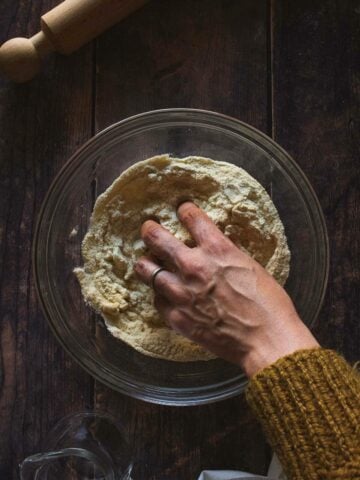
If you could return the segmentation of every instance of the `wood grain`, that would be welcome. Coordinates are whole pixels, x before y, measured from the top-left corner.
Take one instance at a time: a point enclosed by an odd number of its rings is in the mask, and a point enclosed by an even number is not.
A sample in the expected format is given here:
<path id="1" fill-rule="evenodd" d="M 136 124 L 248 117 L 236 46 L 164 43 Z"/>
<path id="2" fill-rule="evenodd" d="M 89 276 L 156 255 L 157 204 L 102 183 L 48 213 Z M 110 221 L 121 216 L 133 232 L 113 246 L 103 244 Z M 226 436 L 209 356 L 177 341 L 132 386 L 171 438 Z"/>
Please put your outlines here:
<path id="1" fill-rule="evenodd" d="M 243 397 L 208 406 L 175 409 L 147 404 L 120 395 L 96 383 L 68 357 L 57 343 L 40 312 L 33 286 L 30 249 L 37 213 L 49 184 L 69 155 L 95 132 L 127 116 L 151 109 L 169 107 L 199 107 L 222 112 L 241 119 L 270 134 L 294 156 L 311 181 L 323 207 L 328 225 L 332 257 L 329 288 L 315 331 L 322 342 L 343 352 L 351 362 L 358 359 L 359 339 L 359 191 L 356 183 L 359 176 L 359 107 L 360 63 L 356 57 L 360 38 L 360 5 L 358 0 L 301 0 L 289 3 L 284 0 L 172 0 L 154 0 L 98 39 L 96 49 L 89 46 L 67 58 L 54 56 L 37 79 L 27 85 L 17 86 L 0 80 L 0 474 L 0 478 L 16 478 L 17 464 L 28 454 L 35 452 L 56 420 L 66 414 L 88 407 L 108 411 L 123 421 L 131 440 L 136 461 L 135 478 L 150 480 L 195 479 L 203 468 L 236 468 L 264 474 L 269 460 L 269 452 L 260 429 L 248 410 Z M 38 31 L 40 15 L 56 5 L 57 0 L 3 0 L 0 4 L 0 42 L 15 36 L 30 36 Z"/>
<path id="2" fill-rule="evenodd" d="M 267 46 L 266 1 L 200 0 L 195 2 L 175 0 L 170 6 L 166 0 L 158 0 L 150 3 L 99 38 L 97 44 L 96 130 L 100 130 L 106 126 L 127 116 L 157 108 L 178 107 L 204 108 L 235 116 L 262 130 L 267 131 Z"/>
<path id="3" fill-rule="evenodd" d="M 67 413 L 92 407 L 93 380 L 78 367 L 65 353 L 56 341 L 40 311 L 34 289 L 31 264 L 31 244 L 36 218 L 41 202 L 52 179 L 72 152 L 91 136 L 92 88 L 92 49 L 90 45 L 70 58 L 52 58 L 38 78 L 27 85 L 16 86 L 1 79 L 0 84 L 0 239 L 0 287 L 1 291 L 0 358 L 0 479 L 17 478 L 17 465 L 26 455 L 36 452 L 49 429 L 56 421 Z M 24 1 L 3 0 L 0 7 L 0 43 L 10 36 L 33 34 L 39 27 L 40 14 L 54 6 L 56 1 Z"/>
<path id="4" fill-rule="evenodd" d="M 274 0 L 272 4 L 273 96 L 273 137 L 294 157 L 308 177 L 318 196 L 325 214 L 330 242 L 331 258 L 329 285 L 323 308 L 316 326 L 316 333 L 322 344 L 340 351 L 351 361 L 359 360 L 360 330 L 360 301 L 359 290 L 360 268 L 359 236 L 360 196 L 358 185 L 360 170 L 359 132 L 360 122 L 360 64 L 359 60 L 360 28 L 360 2 L 351 0 L 332 1 L 304 0 L 290 4 L 285 1 Z"/>
<path id="5" fill-rule="evenodd" d="M 97 71 L 95 117 L 96 131 L 125 117 L 148 110 L 169 107 L 192 107 L 213 110 L 228 114 L 250 123 L 263 131 L 267 131 L 267 10 L 265 1 L 209 1 L 175 0 L 170 4 L 166 1 L 151 2 L 130 18 L 101 37 L 97 43 Z M 203 469 L 238 469 L 264 473 L 269 462 L 269 452 L 259 427 L 251 415 L 243 397 L 213 405 L 194 408 L 174 408 L 151 405 L 122 396 L 96 382 L 96 407 L 108 411 L 124 422 L 133 445 L 136 463 L 134 478 L 151 480 L 195 479 Z"/>

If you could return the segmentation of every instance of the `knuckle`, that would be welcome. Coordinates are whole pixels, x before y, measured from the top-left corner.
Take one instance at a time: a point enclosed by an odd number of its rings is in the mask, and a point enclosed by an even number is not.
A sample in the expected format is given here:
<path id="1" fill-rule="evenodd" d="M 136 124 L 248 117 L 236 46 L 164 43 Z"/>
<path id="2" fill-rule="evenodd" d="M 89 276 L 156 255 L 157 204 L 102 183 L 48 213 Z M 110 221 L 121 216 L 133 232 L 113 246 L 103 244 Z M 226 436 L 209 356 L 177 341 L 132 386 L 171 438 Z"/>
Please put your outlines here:
<path id="1" fill-rule="evenodd" d="M 192 279 L 206 283 L 209 279 L 209 272 L 207 267 L 201 262 L 196 262 L 192 263 L 189 269 L 185 271 L 185 278 L 190 279 L 188 280 Z"/>
<path id="2" fill-rule="evenodd" d="M 228 253 L 231 248 L 232 245 L 230 241 L 225 237 L 223 238 L 219 237 L 213 241 L 209 242 L 206 247 L 207 252 L 214 255 L 221 256 L 227 253 Z"/>
<path id="3" fill-rule="evenodd" d="M 178 285 L 172 285 L 171 287 L 170 285 L 171 293 L 175 303 L 182 304 L 180 303 L 185 303 L 190 300 L 190 297 L 188 293 L 185 289 Z"/>
<path id="4" fill-rule="evenodd" d="M 183 286 L 176 281 L 170 278 L 165 274 L 163 276 L 160 272 L 156 284 L 156 288 L 160 291 L 164 292 L 169 300 L 174 303 L 178 304 L 183 303 L 189 300 L 189 296 L 187 292 Z"/>
<path id="5" fill-rule="evenodd" d="M 166 273 L 162 271 L 156 276 L 154 286 L 157 291 L 164 292 L 169 291 L 169 284 Z"/>
<path id="6" fill-rule="evenodd" d="M 186 317 L 178 310 L 172 310 L 170 314 L 169 315 L 168 320 L 171 327 L 175 330 L 182 333 L 182 332 L 186 332 L 187 328 L 187 322 L 188 324 Z"/>
<path id="7" fill-rule="evenodd" d="M 185 277 L 195 277 L 202 272 L 203 268 L 203 265 L 198 261 L 194 259 L 186 259 L 183 265 L 183 269 L 182 270 Z"/>
<path id="8" fill-rule="evenodd" d="M 164 277 L 165 275 L 163 271 L 160 271 L 160 273 L 156 275 L 156 277 L 154 283 L 155 287 L 158 289 L 162 289 L 162 287 L 166 286 L 166 283 Z"/>
<path id="9" fill-rule="evenodd" d="M 192 258 L 188 255 L 182 261 L 182 266 L 181 264 L 182 270 L 186 273 L 191 273 L 194 269 L 194 262 Z"/>
<path id="10" fill-rule="evenodd" d="M 194 325 L 191 330 L 191 339 L 196 342 L 200 342 L 203 339 L 204 335 L 204 327 L 201 325 Z"/>

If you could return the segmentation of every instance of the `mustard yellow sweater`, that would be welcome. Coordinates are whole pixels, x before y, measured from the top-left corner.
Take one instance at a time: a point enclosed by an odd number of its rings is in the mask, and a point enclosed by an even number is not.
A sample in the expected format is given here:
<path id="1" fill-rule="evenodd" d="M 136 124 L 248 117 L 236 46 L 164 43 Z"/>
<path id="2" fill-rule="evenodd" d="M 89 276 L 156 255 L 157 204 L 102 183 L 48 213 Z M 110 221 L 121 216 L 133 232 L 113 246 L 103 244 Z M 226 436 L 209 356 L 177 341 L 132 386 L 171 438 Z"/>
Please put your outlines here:
<path id="1" fill-rule="evenodd" d="M 246 393 L 247 399 L 253 411 L 262 424 L 267 438 L 280 460 L 289 479 L 294 480 L 360 480 L 360 375 L 346 363 L 344 359 L 332 350 L 320 349 L 299 351 L 283 358 L 256 374 L 250 381 Z"/>

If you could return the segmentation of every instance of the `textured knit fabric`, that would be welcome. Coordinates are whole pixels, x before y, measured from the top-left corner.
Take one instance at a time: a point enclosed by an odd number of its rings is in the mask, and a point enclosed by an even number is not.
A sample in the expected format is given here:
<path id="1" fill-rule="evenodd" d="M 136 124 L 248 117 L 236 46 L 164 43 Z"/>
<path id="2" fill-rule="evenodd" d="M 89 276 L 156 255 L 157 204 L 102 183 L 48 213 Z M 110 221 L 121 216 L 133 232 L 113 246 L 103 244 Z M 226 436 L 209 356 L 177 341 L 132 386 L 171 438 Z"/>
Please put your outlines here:
<path id="1" fill-rule="evenodd" d="M 253 411 L 262 424 L 266 435 L 271 445 L 277 454 L 289 479 L 294 480 L 360 480 L 360 375 L 346 363 L 344 359 L 332 350 L 319 349 L 302 350 L 280 359 L 254 376 L 250 381 L 246 393 L 247 399 Z"/>

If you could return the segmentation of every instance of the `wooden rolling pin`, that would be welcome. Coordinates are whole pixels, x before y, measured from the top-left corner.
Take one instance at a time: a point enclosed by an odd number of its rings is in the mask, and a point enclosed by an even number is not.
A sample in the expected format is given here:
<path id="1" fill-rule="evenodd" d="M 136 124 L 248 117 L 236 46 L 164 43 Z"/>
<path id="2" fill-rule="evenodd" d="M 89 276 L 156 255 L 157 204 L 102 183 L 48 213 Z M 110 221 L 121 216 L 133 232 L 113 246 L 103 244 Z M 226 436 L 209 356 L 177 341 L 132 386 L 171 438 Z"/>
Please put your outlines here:
<path id="1" fill-rule="evenodd" d="M 10 79 L 19 83 L 25 82 L 31 79 L 40 71 L 42 58 L 52 51 L 67 55 L 73 52 L 83 45 L 91 40 L 108 28 L 121 20 L 147 2 L 149 0 L 66 0 L 41 17 L 41 31 L 29 39 L 23 38 L 14 38 L 4 43 L 0 48 L 0 70 Z"/>

